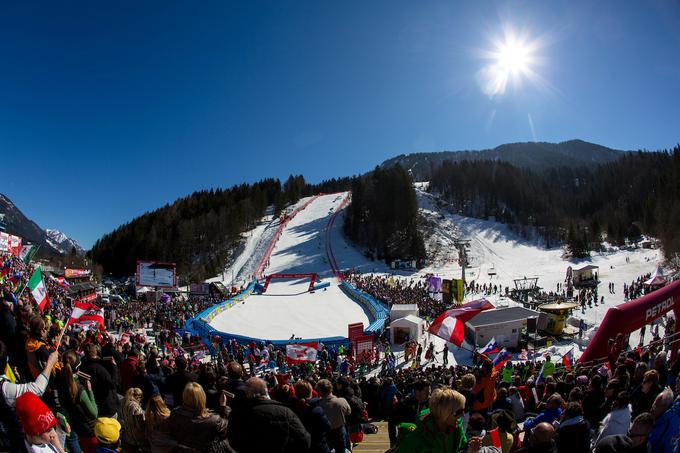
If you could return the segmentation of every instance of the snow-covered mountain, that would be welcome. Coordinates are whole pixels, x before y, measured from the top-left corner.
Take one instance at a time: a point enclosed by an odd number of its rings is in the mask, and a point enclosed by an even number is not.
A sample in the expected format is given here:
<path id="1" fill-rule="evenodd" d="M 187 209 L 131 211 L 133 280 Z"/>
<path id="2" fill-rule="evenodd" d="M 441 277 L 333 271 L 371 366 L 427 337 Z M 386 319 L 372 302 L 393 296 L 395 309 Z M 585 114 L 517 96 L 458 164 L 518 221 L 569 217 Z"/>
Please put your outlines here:
<path id="1" fill-rule="evenodd" d="M 54 248 L 58 250 L 62 253 L 67 254 L 71 252 L 74 247 L 77 254 L 80 255 L 84 254 L 84 250 L 75 240 L 70 238 L 66 235 L 58 230 L 49 228 L 45 230 L 47 237 L 47 242 Z"/>
<path id="2" fill-rule="evenodd" d="M 41 250 L 49 255 L 57 255 L 65 253 L 69 253 L 74 245 L 79 254 L 84 253 L 82 247 L 74 241 L 56 230 L 45 230 L 33 221 L 25 216 L 21 210 L 5 195 L 0 194 L 0 214 L 3 218 L 6 230 L 9 233 L 21 236 L 24 240 L 32 243 L 41 245 Z"/>

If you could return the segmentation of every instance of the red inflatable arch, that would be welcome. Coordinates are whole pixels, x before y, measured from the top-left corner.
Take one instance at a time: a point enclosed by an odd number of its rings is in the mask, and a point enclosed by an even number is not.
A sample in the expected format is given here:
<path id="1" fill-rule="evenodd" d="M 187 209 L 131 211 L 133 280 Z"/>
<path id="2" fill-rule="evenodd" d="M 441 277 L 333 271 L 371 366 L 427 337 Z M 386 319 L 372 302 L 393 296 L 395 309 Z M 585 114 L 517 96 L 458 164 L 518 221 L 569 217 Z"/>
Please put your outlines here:
<path id="1" fill-rule="evenodd" d="M 280 273 L 282 274 L 272 274 L 266 277 L 264 286 L 262 292 L 265 293 L 272 279 L 287 279 L 306 278 L 310 278 L 310 282 L 309 286 L 308 291 L 312 291 L 316 282 L 317 278 L 317 273 L 304 273 L 286 274 Z"/>
<path id="2" fill-rule="evenodd" d="M 669 311 L 673 310 L 677 321 L 680 321 L 680 279 L 647 295 L 609 309 L 594 336 L 586 349 L 579 359 L 580 363 L 607 358 L 609 350 L 608 340 L 616 337 L 619 332 L 626 335 L 663 316 Z M 677 351 L 674 347 L 673 357 Z M 680 325 L 676 324 L 676 332 Z"/>

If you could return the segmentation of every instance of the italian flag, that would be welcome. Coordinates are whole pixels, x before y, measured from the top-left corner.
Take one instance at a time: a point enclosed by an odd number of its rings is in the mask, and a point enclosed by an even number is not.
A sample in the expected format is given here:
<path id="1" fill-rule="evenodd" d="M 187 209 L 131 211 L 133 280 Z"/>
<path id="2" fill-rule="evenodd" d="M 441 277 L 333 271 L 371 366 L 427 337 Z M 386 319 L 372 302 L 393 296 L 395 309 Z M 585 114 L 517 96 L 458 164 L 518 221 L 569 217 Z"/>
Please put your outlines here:
<path id="1" fill-rule="evenodd" d="M 49 300 L 47 292 L 44 284 L 40 267 L 38 267 L 33 274 L 28 282 L 28 286 L 35 300 L 38 305 L 41 312 L 43 311 L 45 307 L 49 304 Z"/>

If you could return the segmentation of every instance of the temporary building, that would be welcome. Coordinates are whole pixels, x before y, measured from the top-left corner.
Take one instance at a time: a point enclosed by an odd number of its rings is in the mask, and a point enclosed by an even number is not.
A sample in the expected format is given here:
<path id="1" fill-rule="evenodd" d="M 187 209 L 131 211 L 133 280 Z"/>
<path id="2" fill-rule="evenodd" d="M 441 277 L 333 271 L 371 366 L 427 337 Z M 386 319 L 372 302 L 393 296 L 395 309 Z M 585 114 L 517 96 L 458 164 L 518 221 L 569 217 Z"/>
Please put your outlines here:
<path id="1" fill-rule="evenodd" d="M 465 334 L 467 341 L 471 344 L 481 347 L 488 343 L 491 338 L 495 338 L 499 346 L 503 347 L 514 348 L 518 346 L 522 330 L 527 327 L 527 319 L 532 318 L 539 319 L 539 313 L 533 310 L 521 307 L 511 307 L 501 309 L 485 310 L 466 322 L 465 327 Z"/>
<path id="2" fill-rule="evenodd" d="M 416 318 L 419 314 L 419 312 L 417 304 L 393 304 L 390 310 L 390 320 L 394 320 L 405 317 L 409 315 L 416 316 Z"/>
<path id="3" fill-rule="evenodd" d="M 390 324 L 390 339 L 392 344 L 402 344 L 409 340 L 415 340 L 419 342 L 424 330 L 424 323 L 423 319 L 413 315 L 406 315 L 408 316 L 393 320 Z"/>

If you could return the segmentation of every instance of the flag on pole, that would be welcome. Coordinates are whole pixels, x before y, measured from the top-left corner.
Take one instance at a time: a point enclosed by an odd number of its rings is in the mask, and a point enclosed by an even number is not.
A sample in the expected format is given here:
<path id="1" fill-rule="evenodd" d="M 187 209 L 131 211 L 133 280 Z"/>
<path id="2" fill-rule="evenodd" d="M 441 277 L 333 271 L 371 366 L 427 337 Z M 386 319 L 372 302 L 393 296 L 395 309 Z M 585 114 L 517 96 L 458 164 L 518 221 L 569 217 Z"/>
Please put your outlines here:
<path id="1" fill-rule="evenodd" d="M 41 313 L 49 303 L 49 298 L 44 284 L 40 267 L 37 267 L 35 271 L 28 282 L 28 286 L 35 300 L 38 305 Z"/>
<path id="2" fill-rule="evenodd" d="M 473 301 L 460 307 L 445 311 L 435 319 L 428 329 L 428 332 L 446 340 L 460 347 L 464 341 L 465 323 L 484 310 L 494 308 L 493 304 L 485 299 L 481 299 L 476 301 Z"/>
<path id="3" fill-rule="evenodd" d="M 562 359 L 562 363 L 565 368 L 570 373 L 574 362 L 573 349 L 572 347 L 567 353 L 563 355 Z"/>
<path id="4" fill-rule="evenodd" d="M 546 362 L 544 361 L 542 366 L 538 375 L 535 383 L 537 384 L 544 380 L 543 376 L 545 365 Z"/>
<path id="5" fill-rule="evenodd" d="M 317 355 L 318 343 L 300 343 L 296 344 L 290 344 L 286 345 L 286 361 L 290 364 L 294 364 L 308 362 L 316 363 Z"/>
<path id="6" fill-rule="evenodd" d="M 51 280 L 55 281 L 55 282 L 61 286 L 67 287 L 71 285 L 70 284 L 65 278 L 66 277 L 58 277 L 50 276 Z"/>
<path id="7" fill-rule="evenodd" d="M 19 258 L 25 263 L 29 263 L 37 251 L 39 246 L 31 244 L 25 244 L 27 245 L 23 245 L 21 250 L 19 254 Z"/>
<path id="8" fill-rule="evenodd" d="M 500 370 L 506 363 L 512 359 L 512 353 L 508 352 L 504 347 L 497 355 L 492 362 L 494 367 L 494 370 Z"/>
<path id="9" fill-rule="evenodd" d="M 100 329 L 105 329 L 104 320 L 104 309 L 99 307 L 93 303 L 87 302 L 76 301 L 70 318 L 67 324 L 78 324 L 84 326 L 90 326 L 95 325 Z"/>
<path id="10" fill-rule="evenodd" d="M 501 351 L 501 349 L 497 343 L 496 342 L 495 337 L 493 337 L 487 344 L 487 345 L 478 352 L 481 354 L 490 354 L 497 353 Z"/>

